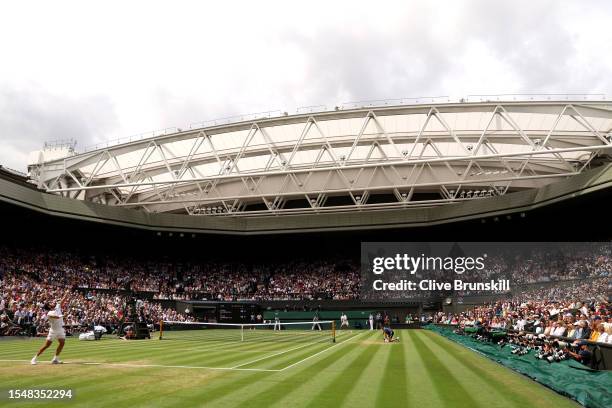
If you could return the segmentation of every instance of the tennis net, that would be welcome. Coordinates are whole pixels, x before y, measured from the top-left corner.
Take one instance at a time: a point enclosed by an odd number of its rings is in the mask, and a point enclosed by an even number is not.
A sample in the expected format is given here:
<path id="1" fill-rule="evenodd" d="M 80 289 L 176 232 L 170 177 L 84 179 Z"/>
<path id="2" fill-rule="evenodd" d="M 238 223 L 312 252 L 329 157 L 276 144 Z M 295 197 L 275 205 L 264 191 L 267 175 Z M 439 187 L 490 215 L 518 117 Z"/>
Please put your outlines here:
<path id="1" fill-rule="evenodd" d="M 335 321 L 301 322 L 285 322 L 254 324 L 214 323 L 166 321 L 161 321 L 160 326 L 160 339 L 185 340 L 214 341 L 257 342 L 267 341 L 276 342 L 280 341 L 293 342 L 335 341 Z"/>

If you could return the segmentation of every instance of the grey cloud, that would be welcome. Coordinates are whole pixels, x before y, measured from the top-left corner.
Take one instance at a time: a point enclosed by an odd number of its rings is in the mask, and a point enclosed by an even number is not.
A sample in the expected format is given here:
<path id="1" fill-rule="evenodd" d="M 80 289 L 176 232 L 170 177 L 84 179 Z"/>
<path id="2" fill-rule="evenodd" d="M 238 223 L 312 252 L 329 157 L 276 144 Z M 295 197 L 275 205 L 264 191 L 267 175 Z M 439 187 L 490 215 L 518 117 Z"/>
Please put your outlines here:
<path id="1" fill-rule="evenodd" d="M 526 91 L 555 92 L 564 92 L 568 84 L 568 79 L 572 74 L 568 63 L 577 51 L 574 41 L 567 27 L 573 23 L 564 19 L 557 2 L 548 1 L 534 2 L 521 2 L 523 3 L 500 2 L 494 7 L 487 7 L 479 1 L 480 7 L 474 7 L 471 17 L 475 23 L 468 32 L 468 39 L 473 40 L 480 39 L 487 45 L 490 52 L 510 70 L 518 74 L 522 83 L 516 84 Z"/>
<path id="2" fill-rule="evenodd" d="M 183 95 L 170 89 L 158 87 L 153 94 L 155 105 L 160 122 L 165 124 L 169 127 L 176 127 L 183 128 L 188 125 L 235 115 L 248 113 L 258 108 L 252 104 L 240 104 L 228 97 L 224 100 L 209 99 L 204 91 L 201 96 Z M 240 95 L 232 95 L 236 98 Z"/>
<path id="3" fill-rule="evenodd" d="M 478 60 L 468 61 L 469 66 L 457 66 L 472 44 L 482 44 L 499 63 L 504 71 L 498 74 L 512 73 L 518 79 L 516 83 L 502 83 L 490 92 L 524 92 L 559 93 L 579 91 L 612 91 L 608 73 L 610 68 L 595 61 L 588 67 L 571 65 L 578 51 L 575 38 L 569 29 L 575 22 L 568 18 L 569 11 L 557 1 L 529 1 L 495 2 L 477 0 L 469 3 L 449 22 L 437 20 L 436 8 L 419 7 L 412 13 L 406 13 L 406 23 L 393 31 L 380 31 L 360 32 L 352 27 L 330 27 L 317 33 L 314 38 L 286 33 L 288 40 L 293 42 L 307 54 L 309 77 L 307 96 L 318 101 L 332 101 L 343 95 L 354 100 L 405 97 L 448 95 L 451 91 L 438 84 L 461 83 L 464 79 L 459 72 L 475 68 L 482 62 Z M 610 12 L 609 2 L 597 5 Z M 437 35 L 442 28 L 450 31 L 450 35 Z"/>
<path id="4" fill-rule="evenodd" d="M 44 142 L 65 139 L 75 139 L 78 143 L 77 148 L 82 148 L 88 145 L 108 139 L 108 135 L 118 125 L 112 102 L 106 96 L 94 96 L 74 98 L 52 94 L 40 88 L 33 88 L 25 90 L 4 85 L 0 87 L 0 142 L 3 147 L 0 151 L 0 164 L 23 171 L 25 166 L 25 159 L 29 152 L 42 148 Z M 21 157 L 16 157 L 10 153 L 9 148 L 23 153 Z"/>
<path id="5" fill-rule="evenodd" d="M 440 52 L 429 32 L 424 29 L 423 25 L 417 22 L 404 28 L 392 36 L 379 33 L 355 35 L 341 30 L 329 29 L 319 33 L 315 39 L 302 38 L 294 35 L 292 39 L 306 52 L 309 78 L 305 88 L 305 96 L 312 101 L 321 101 L 344 102 L 343 98 L 353 100 L 388 98 L 407 96 L 419 96 L 433 91 L 433 79 L 449 66 L 451 56 Z"/>
<path id="6" fill-rule="evenodd" d="M 612 93 L 609 62 L 595 60 L 580 65 L 578 56 L 584 51 L 589 55 L 597 50 L 581 50 L 574 31 L 584 40 L 589 40 L 576 24 L 584 24 L 584 19 L 574 19 L 572 13 L 582 12 L 575 2 L 519 0 L 512 1 L 466 0 L 451 18 L 440 18 L 444 2 L 410 3 L 396 12 L 402 13 L 402 23 L 384 28 L 384 12 L 373 6 L 371 20 L 361 24 L 350 19 L 328 18 L 306 35 L 292 29 L 270 30 L 269 47 L 296 50 L 303 55 L 304 69 L 295 75 L 304 75 L 289 84 L 272 81 L 252 86 L 258 79 L 249 75 L 249 64 L 244 63 L 244 73 L 240 77 L 220 80 L 227 87 L 222 98 L 217 91 L 213 100 L 205 90 L 211 79 L 191 78 L 199 94 L 184 95 L 169 86 L 153 90 L 152 113 L 166 126 L 183 126 L 190 123 L 244 113 L 321 104 L 331 107 L 337 103 L 355 100 L 444 95 L 461 96 L 453 93 L 483 62 L 477 59 L 465 61 L 465 57 L 474 45 L 483 46 L 497 63 L 493 68 L 502 71 L 495 74 L 516 79 L 516 83 L 498 83 L 488 92 L 539 92 L 544 93 L 592 91 Z M 9 146 L 24 152 L 37 149 L 47 140 L 73 137 L 78 139 L 80 147 L 104 140 L 118 127 L 111 96 L 93 96 L 76 99 L 48 93 L 41 89 L 31 89 L 26 92 L 0 85 L 0 147 Z M 589 8 L 605 15 L 612 15 L 612 2 L 589 2 Z M 0 164 L 23 167 L 23 161 L 0 151 Z M 483 84 L 481 89 L 466 90 L 473 93 L 484 91 L 489 84 Z M 264 60 L 251 63 L 265 64 Z"/>

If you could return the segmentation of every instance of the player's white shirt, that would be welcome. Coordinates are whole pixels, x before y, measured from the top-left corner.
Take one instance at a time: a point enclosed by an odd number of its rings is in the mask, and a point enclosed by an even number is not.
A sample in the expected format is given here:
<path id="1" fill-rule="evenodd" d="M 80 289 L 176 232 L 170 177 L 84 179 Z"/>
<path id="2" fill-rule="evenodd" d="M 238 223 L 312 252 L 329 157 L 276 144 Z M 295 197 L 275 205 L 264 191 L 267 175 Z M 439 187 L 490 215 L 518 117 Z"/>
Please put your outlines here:
<path id="1" fill-rule="evenodd" d="M 50 331 L 55 332 L 59 332 L 64 330 L 63 327 L 64 324 L 62 315 L 55 310 L 51 311 L 47 314 L 50 327 Z M 57 318 L 50 318 L 52 317 L 59 317 Z"/>
<path id="2" fill-rule="evenodd" d="M 54 310 L 47 313 L 48 320 L 50 327 L 49 333 L 47 337 L 48 340 L 54 340 L 60 338 L 65 338 L 65 332 L 63 326 L 64 326 L 63 317 L 59 308 L 59 307 Z M 49 318 L 52 317 L 59 317 L 57 318 Z"/>

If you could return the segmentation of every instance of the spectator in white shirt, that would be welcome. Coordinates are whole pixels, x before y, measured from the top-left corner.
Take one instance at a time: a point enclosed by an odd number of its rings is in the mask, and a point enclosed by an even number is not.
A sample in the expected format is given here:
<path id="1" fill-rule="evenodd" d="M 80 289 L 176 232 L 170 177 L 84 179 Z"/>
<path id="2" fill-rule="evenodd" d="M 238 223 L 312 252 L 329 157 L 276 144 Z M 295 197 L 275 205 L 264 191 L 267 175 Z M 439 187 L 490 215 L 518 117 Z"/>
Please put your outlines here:
<path id="1" fill-rule="evenodd" d="M 551 334 L 554 336 L 561 337 L 562 337 L 565 335 L 566 329 L 562 324 L 555 323 L 554 322 L 553 327 L 554 328 Z"/>
<path id="2" fill-rule="evenodd" d="M 520 331 L 524 331 L 525 327 L 527 323 L 526 319 L 523 317 L 521 317 L 516 323 L 515 330 Z"/>

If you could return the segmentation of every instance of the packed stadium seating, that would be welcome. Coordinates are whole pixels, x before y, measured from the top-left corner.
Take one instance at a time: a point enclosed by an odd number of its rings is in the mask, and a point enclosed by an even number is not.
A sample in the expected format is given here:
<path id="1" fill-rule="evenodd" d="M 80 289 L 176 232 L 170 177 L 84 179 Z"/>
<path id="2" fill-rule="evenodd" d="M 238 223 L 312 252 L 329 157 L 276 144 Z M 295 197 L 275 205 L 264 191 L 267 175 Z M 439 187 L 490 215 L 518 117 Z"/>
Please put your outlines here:
<path id="1" fill-rule="evenodd" d="M 25 327 L 38 327 L 37 318 L 44 303 L 68 293 L 70 300 L 65 307 L 67 325 L 77 327 L 101 323 L 112 328 L 120 322 L 127 307 L 130 292 L 146 294 L 143 306 L 146 321 L 173 320 L 188 320 L 192 318 L 161 306 L 161 300 L 248 300 L 252 301 L 329 299 L 334 300 L 358 300 L 360 296 L 359 264 L 351 260 L 329 258 L 310 262 L 300 261 L 253 263 L 159 259 L 87 254 L 49 249 L 0 246 L 0 280 L 2 285 L 0 312 L 2 318 L 0 334 L 22 333 Z M 487 279 L 504 276 L 515 283 L 513 294 L 500 293 L 504 300 L 489 305 L 479 306 L 459 316 L 436 316 L 436 321 L 465 324 L 467 320 L 481 319 L 484 325 L 511 327 L 524 319 L 537 319 L 539 327 L 544 331 L 555 321 L 562 323 L 568 335 L 577 319 L 594 319 L 593 307 L 605 320 L 610 313 L 606 305 L 612 271 L 612 259 L 609 246 L 601 245 L 594 251 L 562 251 L 552 257 L 540 250 L 525 254 L 508 263 L 503 257 L 492 258 L 481 276 Z M 595 320 L 588 320 L 591 331 L 600 330 Z M 567 310 L 584 309 L 579 314 L 566 315 Z M 546 289 L 538 288 L 537 282 L 547 283 Z M 456 293 L 460 296 L 468 296 L 474 293 Z"/>
<path id="2" fill-rule="evenodd" d="M 127 286 L 133 291 L 150 292 L 155 299 L 257 300 L 274 299 L 285 300 L 321 298 L 341 300 L 354 299 L 359 296 L 359 281 L 358 264 L 343 260 L 322 260 L 314 262 L 298 261 L 282 263 L 250 264 L 231 262 L 186 263 L 163 260 L 156 261 L 104 256 L 100 257 L 82 256 L 67 252 L 0 248 L 0 270 L 13 271 L 16 278 L 21 280 L 28 276 L 51 285 L 73 288 L 125 290 Z"/>
<path id="3" fill-rule="evenodd" d="M 472 327 L 476 326 L 488 329 L 495 329 L 514 330 L 520 332 L 530 332 L 547 336 L 564 337 L 576 339 L 580 339 L 612 344 L 612 311 L 606 297 L 610 282 L 608 278 L 599 278 L 585 282 L 577 282 L 560 290 L 556 288 L 524 294 L 514 296 L 508 300 L 475 307 L 459 314 L 445 313 L 441 312 L 435 315 L 434 322 L 438 323 Z"/>

